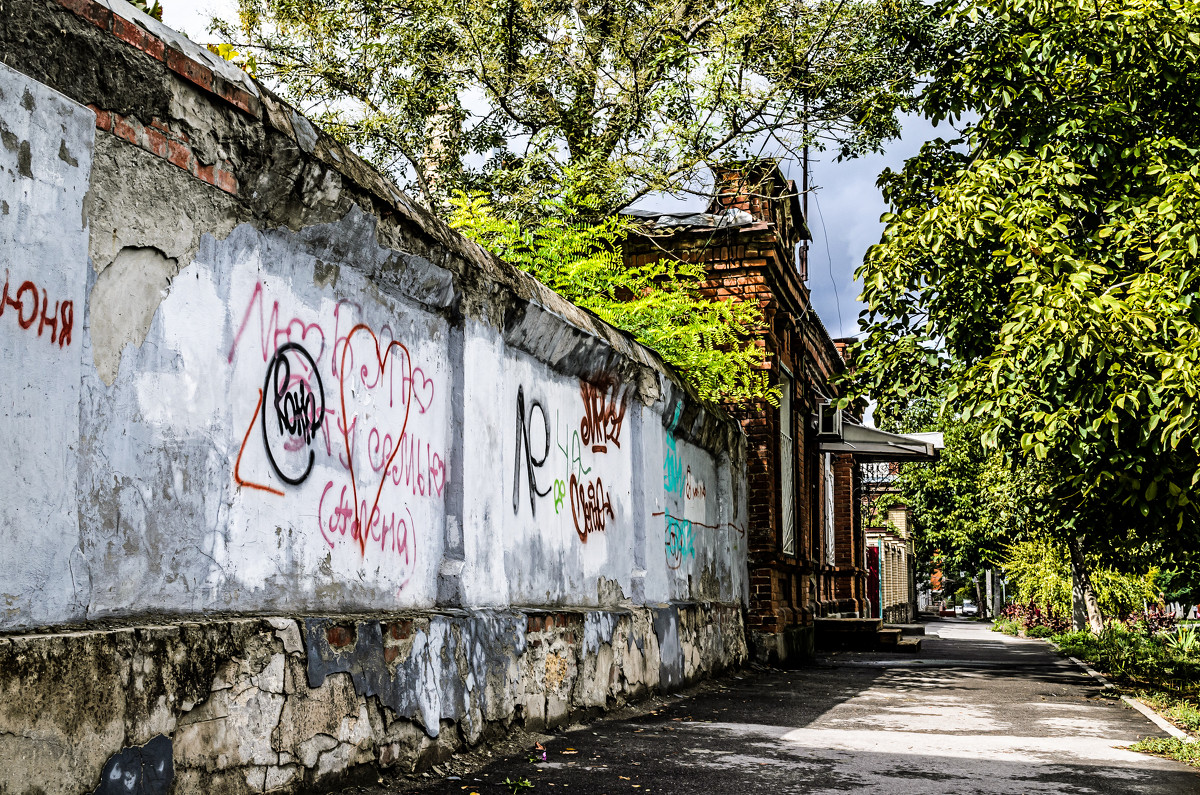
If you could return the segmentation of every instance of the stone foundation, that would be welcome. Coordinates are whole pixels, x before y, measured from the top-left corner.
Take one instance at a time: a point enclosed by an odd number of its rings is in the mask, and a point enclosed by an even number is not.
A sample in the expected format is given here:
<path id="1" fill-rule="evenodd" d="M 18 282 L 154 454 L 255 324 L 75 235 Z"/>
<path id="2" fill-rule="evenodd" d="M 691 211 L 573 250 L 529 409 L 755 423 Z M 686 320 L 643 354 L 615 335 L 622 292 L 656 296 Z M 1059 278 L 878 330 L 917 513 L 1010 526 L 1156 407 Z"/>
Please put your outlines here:
<path id="1" fill-rule="evenodd" d="M 675 690 L 747 661 L 741 607 L 709 604 L 676 604 L 662 607 L 615 610 L 535 612 L 501 610 L 360 617 L 236 618 L 0 637 L 0 793 L 107 793 L 106 785 L 138 778 L 143 792 L 245 793 L 331 786 L 388 772 L 410 773 L 516 726 L 535 729 L 561 725 L 657 692 Z"/>

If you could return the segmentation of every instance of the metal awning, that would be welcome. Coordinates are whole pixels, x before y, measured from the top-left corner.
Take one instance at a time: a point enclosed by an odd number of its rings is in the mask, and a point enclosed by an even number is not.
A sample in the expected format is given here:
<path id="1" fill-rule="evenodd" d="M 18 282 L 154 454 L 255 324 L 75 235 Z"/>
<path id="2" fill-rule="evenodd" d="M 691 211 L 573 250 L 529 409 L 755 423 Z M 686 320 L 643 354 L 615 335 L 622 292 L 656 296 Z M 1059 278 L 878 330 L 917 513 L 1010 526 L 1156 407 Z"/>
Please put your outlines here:
<path id="1" fill-rule="evenodd" d="M 854 454 L 858 462 L 909 461 L 931 461 L 937 457 L 937 450 L 944 448 L 943 433 L 922 433 L 902 435 L 885 432 L 874 428 L 846 423 L 842 427 L 841 439 L 820 442 L 821 452 Z"/>

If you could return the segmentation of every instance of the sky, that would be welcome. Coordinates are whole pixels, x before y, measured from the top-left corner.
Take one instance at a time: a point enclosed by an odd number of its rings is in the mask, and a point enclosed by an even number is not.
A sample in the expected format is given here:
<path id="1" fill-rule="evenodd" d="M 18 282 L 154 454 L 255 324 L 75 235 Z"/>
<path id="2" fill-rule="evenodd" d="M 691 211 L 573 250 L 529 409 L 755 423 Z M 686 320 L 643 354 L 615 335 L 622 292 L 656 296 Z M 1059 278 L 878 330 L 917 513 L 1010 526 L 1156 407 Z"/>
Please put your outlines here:
<path id="1" fill-rule="evenodd" d="M 832 338 L 852 336 L 858 332 L 858 317 L 863 306 L 858 300 L 862 284 L 855 282 L 854 275 L 868 247 L 879 241 L 883 228 L 880 217 L 887 209 L 876 183 L 879 175 L 885 168 L 900 169 L 907 158 L 916 155 L 924 142 L 939 135 L 950 135 L 946 129 L 937 130 L 925 119 L 918 116 L 904 117 L 901 139 L 888 143 L 884 153 L 842 162 L 810 162 L 810 179 L 815 188 L 809 200 L 808 224 L 814 238 L 809 249 L 808 282 L 814 307 Z M 797 163 L 783 170 L 800 185 L 801 169 Z M 816 153 L 809 161 L 826 153 Z"/>
<path id="2" fill-rule="evenodd" d="M 878 218 L 886 209 L 875 182 L 885 168 L 899 169 L 906 158 L 916 154 L 922 143 L 938 134 L 927 121 L 918 117 L 905 117 L 901 139 L 889 143 L 884 153 L 840 163 L 820 160 L 822 153 L 814 153 L 810 166 L 812 184 L 817 188 L 809 202 L 809 226 L 814 238 L 809 251 L 809 285 L 814 307 L 832 338 L 851 336 L 858 332 L 858 317 L 863 305 L 857 301 L 862 287 L 852 278 L 868 247 L 878 241 L 883 227 Z M 164 23 L 203 43 L 210 38 L 206 31 L 209 19 L 214 15 L 233 20 L 237 7 L 237 0 L 162 0 Z M 783 168 L 800 185 L 801 168 L 793 162 Z M 696 197 L 688 206 L 703 210 L 704 201 Z M 662 209 L 680 209 L 677 202 L 669 202 Z"/>

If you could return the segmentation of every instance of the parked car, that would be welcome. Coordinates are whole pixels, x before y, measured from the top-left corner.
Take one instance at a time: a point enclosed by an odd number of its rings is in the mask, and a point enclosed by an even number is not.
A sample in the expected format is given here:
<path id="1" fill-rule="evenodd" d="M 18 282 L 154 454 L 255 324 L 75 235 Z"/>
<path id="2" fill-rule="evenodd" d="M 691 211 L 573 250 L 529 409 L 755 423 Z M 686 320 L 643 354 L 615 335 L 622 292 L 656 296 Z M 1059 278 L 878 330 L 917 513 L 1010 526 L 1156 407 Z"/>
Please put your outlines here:
<path id="1" fill-rule="evenodd" d="M 973 617 L 978 616 L 979 613 L 976 604 L 969 600 L 964 600 L 964 601 L 960 609 L 960 615 L 964 617 Z"/>

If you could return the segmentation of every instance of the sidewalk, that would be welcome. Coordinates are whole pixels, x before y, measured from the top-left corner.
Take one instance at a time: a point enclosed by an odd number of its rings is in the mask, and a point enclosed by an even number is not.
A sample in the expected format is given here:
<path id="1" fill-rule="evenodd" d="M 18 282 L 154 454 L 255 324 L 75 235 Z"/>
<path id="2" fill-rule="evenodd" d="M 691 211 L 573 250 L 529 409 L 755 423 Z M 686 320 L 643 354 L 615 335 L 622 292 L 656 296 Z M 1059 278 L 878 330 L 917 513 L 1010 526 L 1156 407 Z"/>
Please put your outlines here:
<path id="1" fill-rule="evenodd" d="M 817 667 L 794 672 L 772 672 L 716 683 L 695 697 L 658 699 L 644 715 L 602 722 L 546 738 L 547 763 L 531 764 L 525 752 L 452 780 L 432 780 L 422 793 L 508 793 L 503 779 L 528 780 L 534 787 L 519 792 L 600 795 L 607 793 L 867 793 L 912 794 L 1137 793 L 1147 795 L 1195 795 L 1200 792 L 1200 771 L 1170 761 L 1118 749 L 1144 736 L 1164 736 L 1153 724 L 1118 701 L 1102 698 L 1096 682 L 1041 642 L 991 633 L 986 623 L 949 619 L 929 623 L 920 656 L 841 653 L 823 658 Z"/>

